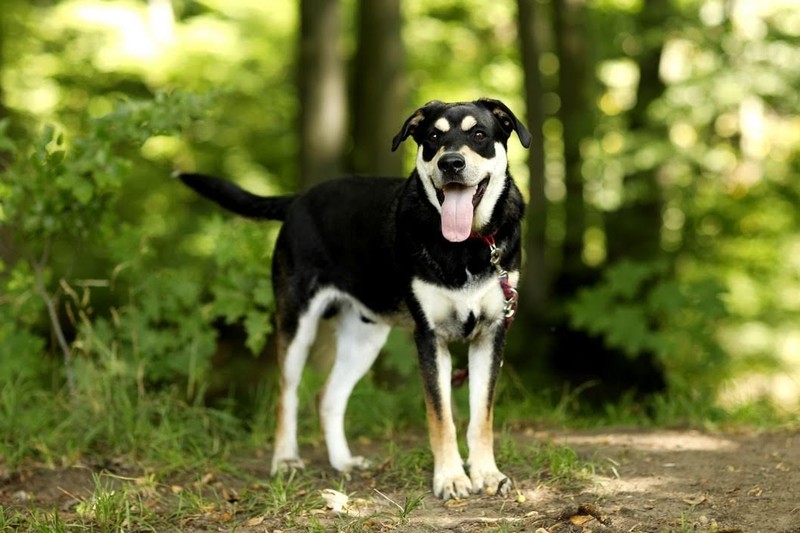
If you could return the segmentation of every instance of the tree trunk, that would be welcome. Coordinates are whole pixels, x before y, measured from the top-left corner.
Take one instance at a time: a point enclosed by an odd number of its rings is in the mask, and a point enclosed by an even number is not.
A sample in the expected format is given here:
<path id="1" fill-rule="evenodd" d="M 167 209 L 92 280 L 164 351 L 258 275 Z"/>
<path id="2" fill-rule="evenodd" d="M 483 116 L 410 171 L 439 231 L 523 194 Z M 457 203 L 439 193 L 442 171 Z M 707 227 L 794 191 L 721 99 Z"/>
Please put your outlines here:
<path id="1" fill-rule="evenodd" d="M 580 148 L 582 141 L 592 135 L 595 123 L 594 114 L 594 83 L 586 36 L 585 13 L 585 0 L 554 0 L 553 8 L 557 55 L 559 60 L 559 77 L 558 86 L 561 103 L 559 114 L 563 129 L 564 178 L 566 193 L 564 202 L 565 214 L 565 230 L 562 265 L 558 288 L 561 295 L 568 296 L 573 294 L 575 289 L 590 280 L 591 272 L 583 260 L 583 238 L 586 227 L 582 160 Z"/>
<path id="2" fill-rule="evenodd" d="M 298 79 L 300 100 L 299 172 L 298 185 L 303 189 L 337 175 L 342 169 L 342 159 L 347 137 L 346 130 L 346 118 L 347 114 L 345 65 L 341 43 L 341 9 L 339 0 L 300 0 L 300 50 Z"/>
<path id="3" fill-rule="evenodd" d="M 525 83 L 526 121 L 532 136 L 528 158 L 530 198 L 527 211 L 527 230 L 523 244 L 526 257 L 521 278 L 520 295 L 520 320 L 527 324 L 542 322 L 546 310 L 550 278 L 546 261 L 546 213 L 547 205 L 545 195 L 545 162 L 543 130 L 544 112 L 542 103 L 543 85 L 539 64 L 541 52 L 541 38 L 539 34 L 539 14 L 537 10 L 537 0 L 518 0 L 518 15 L 520 47 Z"/>
<path id="4" fill-rule="evenodd" d="M 405 52 L 401 34 L 402 22 L 400 0 L 360 0 L 358 4 L 358 47 L 356 53 L 353 85 L 354 136 L 353 140 L 352 167 L 356 172 L 384 176 L 398 176 L 402 174 L 402 151 L 391 152 L 391 142 L 406 117 L 406 87 L 404 73 Z"/>
<path id="5" fill-rule="evenodd" d="M 653 259 L 661 253 L 661 236 L 663 200 L 657 178 L 657 167 L 635 172 L 625 177 L 623 184 L 624 189 L 623 204 L 619 209 L 606 217 L 607 247 L 607 256 L 610 263 L 625 258 L 644 260 Z M 647 114 L 652 103 L 663 95 L 665 87 L 659 75 L 659 70 L 665 35 L 663 24 L 669 13 L 669 0 L 646 0 L 637 19 L 638 30 L 643 48 L 637 59 L 640 75 L 636 104 L 629 114 L 629 131 L 632 136 L 650 135 L 665 136 L 666 132 L 652 124 Z M 659 35 L 658 39 L 650 38 L 655 34 Z"/>

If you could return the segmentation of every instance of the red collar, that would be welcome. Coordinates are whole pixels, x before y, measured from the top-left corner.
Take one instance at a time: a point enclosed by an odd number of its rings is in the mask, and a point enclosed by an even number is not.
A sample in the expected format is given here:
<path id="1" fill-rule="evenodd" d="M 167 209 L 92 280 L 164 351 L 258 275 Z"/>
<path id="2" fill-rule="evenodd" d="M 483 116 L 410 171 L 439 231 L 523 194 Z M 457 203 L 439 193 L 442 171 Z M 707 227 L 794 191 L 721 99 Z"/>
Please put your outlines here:
<path id="1" fill-rule="evenodd" d="M 469 238 L 473 239 L 477 239 L 481 240 L 489 246 L 491 247 L 495 246 L 495 236 L 496 232 L 494 232 L 484 236 L 477 233 L 473 231 L 470 234 Z"/>

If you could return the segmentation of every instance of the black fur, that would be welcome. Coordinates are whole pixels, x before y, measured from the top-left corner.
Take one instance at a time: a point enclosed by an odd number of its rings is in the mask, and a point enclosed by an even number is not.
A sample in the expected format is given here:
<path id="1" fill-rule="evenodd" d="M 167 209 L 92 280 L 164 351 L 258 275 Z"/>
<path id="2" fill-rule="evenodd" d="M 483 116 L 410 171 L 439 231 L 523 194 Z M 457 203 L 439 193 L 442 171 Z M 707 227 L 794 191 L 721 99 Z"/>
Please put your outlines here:
<path id="1" fill-rule="evenodd" d="M 178 177 L 187 185 L 202 195 L 215 201 L 225 208 L 248 218 L 276 220 L 285 220 L 289 207 L 294 201 L 297 196 L 262 197 L 246 191 L 226 180 L 200 174 L 188 173 L 179 173 Z"/>
<path id="2" fill-rule="evenodd" d="M 181 180 L 202 195 L 213 200 L 223 207 L 246 217 L 284 221 L 280 236 L 298 235 L 303 238 L 279 238 L 274 254 L 275 265 L 303 265 L 292 269 L 290 290 L 295 300 L 308 301 L 318 288 L 330 286 L 352 295 L 377 314 L 381 315 L 401 312 L 413 276 L 443 286 L 455 288 L 466 284 L 466 270 L 479 277 L 493 274 L 488 247 L 478 238 L 455 244 L 445 240 L 439 230 L 439 213 L 425 198 L 418 173 L 414 171 L 409 179 L 356 177 L 343 178 L 323 183 L 298 196 L 262 197 L 245 191 L 227 180 L 199 174 L 179 174 Z M 484 234 L 494 233 L 497 245 L 505 250 L 501 264 L 507 270 L 518 270 L 520 263 L 520 222 L 524 213 L 524 202 L 516 186 L 510 178 Z"/>

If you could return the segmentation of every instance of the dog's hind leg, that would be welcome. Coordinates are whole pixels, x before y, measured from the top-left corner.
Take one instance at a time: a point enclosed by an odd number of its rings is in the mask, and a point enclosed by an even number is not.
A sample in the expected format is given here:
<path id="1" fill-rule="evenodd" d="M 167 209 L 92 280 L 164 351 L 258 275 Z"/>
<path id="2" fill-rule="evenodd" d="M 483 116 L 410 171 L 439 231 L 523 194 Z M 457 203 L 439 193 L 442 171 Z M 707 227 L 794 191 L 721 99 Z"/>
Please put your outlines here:
<path id="1" fill-rule="evenodd" d="M 297 440 L 297 418 L 299 402 L 297 391 L 302 375 L 303 369 L 316 336 L 318 323 L 330 299 L 318 293 L 311 301 L 308 306 L 300 315 L 293 333 L 285 332 L 282 324 L 278 322 L 278 348 L 281 365 L 281 377 L 274 450 L 271 467 L 272 476 L 281 470 L 293 468 L 303 468 L 304 464 L 300 458 Z"/>
<path id="2" fill-rule="evenodd" d="M 336 357 L 320 403 L 320 412 L 330 463 L 337 470 L 346 472 L 356 468 L 365 468 L 369 466 L 368 461 L 359 456 L 352 456 L 346 438 L 344 426 L 344 417 L 350 395 L 355 385 L 366 373 L 374 362 L 390 331 L 390 325 L 375 322 L 363 316 L 352 306 L 346 306 L 341 312 L 337 332 L 337 342 Z"/>

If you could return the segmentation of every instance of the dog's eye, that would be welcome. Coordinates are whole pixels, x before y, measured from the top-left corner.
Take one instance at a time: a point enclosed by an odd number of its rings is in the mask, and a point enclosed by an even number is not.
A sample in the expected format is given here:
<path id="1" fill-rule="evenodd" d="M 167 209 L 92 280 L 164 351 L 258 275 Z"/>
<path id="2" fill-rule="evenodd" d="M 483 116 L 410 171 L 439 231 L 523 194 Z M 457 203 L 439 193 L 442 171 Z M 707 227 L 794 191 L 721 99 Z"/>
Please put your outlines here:
<path id="1" fill-rule="evenodd" d="M 485 133 L 481 131 L 475 131 L 472 135 L 473 140 L 480 142 L 485 140 L 487 137 L 486 133 Z"/>
<path id="2" fill-rule="evenodd" d="M 438 131 L 434 130 L 435 131 L 431 131 L 428 135 L 428 140 L 431 142 L 436 142 L 438 141 L 440 137 L 440 133 Z"/>

